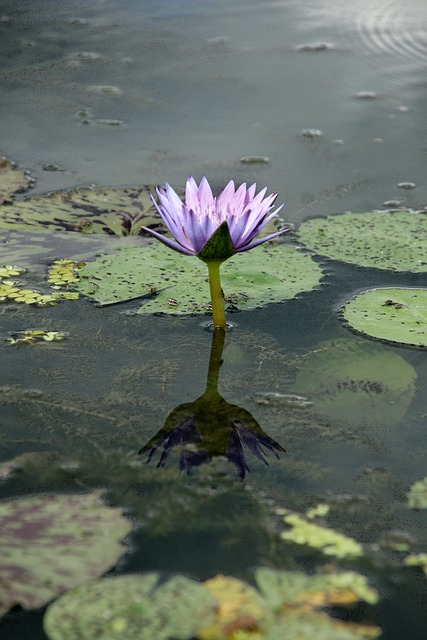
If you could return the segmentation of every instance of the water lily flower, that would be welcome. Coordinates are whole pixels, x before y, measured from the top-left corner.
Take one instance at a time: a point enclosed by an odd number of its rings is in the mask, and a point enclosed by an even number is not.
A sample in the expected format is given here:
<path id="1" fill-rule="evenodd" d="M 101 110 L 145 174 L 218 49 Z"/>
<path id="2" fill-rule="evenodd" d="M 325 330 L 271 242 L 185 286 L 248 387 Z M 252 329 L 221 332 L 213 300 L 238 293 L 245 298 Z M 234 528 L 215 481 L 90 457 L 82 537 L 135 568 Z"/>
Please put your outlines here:
<path id="1" fill-rule="evenodd" d="M 171 248 L 186 255 L 196 256 L 208 264 L 209 278 L 215 327 L 225 327 L 225 316 L 219 276 L 219 268 L 222 262 L 235 254 L 249 250 L 290 230 L 289 226 L 261 238 L 257 237 L 262 230 L 277 214 L 283 206 L 273 210 L 278 193 L 266 196 L 266 188 L 256 194 L 256 183 L 248 188 L 244 182 L 237 190 L 232 179 L 218 196 L 214 197 L 208 181 L 204 176 L 198 186 L 193 177 L 189 177 L 186 184 L 184 203 L 168 183 L 165 188 L 156 187 L 159 202 L 153 201 L 165 225 L 174 238 L 169 238 L 147 227 L 143 229 Z"/>

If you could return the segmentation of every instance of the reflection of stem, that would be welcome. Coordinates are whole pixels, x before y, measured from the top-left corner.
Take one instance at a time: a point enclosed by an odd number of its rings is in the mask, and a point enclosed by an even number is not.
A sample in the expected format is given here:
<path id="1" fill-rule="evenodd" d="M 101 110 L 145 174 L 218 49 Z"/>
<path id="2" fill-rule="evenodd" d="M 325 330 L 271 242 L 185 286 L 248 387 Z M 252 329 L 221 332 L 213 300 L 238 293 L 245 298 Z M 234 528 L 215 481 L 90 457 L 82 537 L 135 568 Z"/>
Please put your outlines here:
<path id="1" fill-rule="evenodd" d="M 225 329 L 226 325 L 223 296 L 220 280 L 220 266 L 223 260 L 208 259 L 206 262 L 208 266 L 209 276 L 209 280 L 214 326 L 216 328 L 221 328 Z"/>
<path id="2" fill-rule="evenodd" d="M 222 355 L 225 338 L 225 332 L 224 328 L 215 327 L 212 341 L 208 373 L 207 379 L 206 392 L 217 392 L 219 373 L 222 362 Z"/>

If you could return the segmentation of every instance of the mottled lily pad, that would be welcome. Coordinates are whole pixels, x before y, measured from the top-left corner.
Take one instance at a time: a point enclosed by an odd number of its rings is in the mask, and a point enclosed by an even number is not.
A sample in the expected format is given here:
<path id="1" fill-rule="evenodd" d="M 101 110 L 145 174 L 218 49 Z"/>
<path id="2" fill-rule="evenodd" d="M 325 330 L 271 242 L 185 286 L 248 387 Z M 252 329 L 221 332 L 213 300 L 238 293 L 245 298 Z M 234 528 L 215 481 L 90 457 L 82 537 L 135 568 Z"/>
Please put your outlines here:
<path id="1" fill-rule="evenodd" d="M 0 614 L 17 605 L 27 608 L 38 608 L 59 594 L 101 574 L 113 566 L 125 551 L 121 541 L 132 529 L 130 521 L 124 518 L 120 509 L 110 508 L 101 503 L 99 493 L 47 496 L 24 498 L 0 503 Z"/>
<path id="2" fill-rule="evenodd" d="M 317 253 L 332 259 L 367 267 L 397 271 L 427 272 L 427 217 L 426 213 L 404 210 L 402 211 L 374 211 L 366 213 L 346 213 L 308 220 L 301 224 L 297 234 L 300 241 L 307 247 Z"/>
<path id="3" fill-rule="evenodd" d="M 30 181 L 25 172 L 14 167 L 12 163 L 2 157 L 0 160 L 0 205 L 4 203 L 11 203 L 11 194 L 27 189 L 30 185 Z"/>
<path id="4" fill-rule="evenodd" d="M 91 297 L 101 304 L 110 304 L 148 296 L 146 303 L 139 309 L 140 313 L 190 314 L 209 313 L 210 301 L 207 268 L 201 260 L 179 254 L 156 242 L 141 249 L 133 248 L 123 249 L 112 254 L 99 257 L 81 269 L 81 278 L 77 286 L 80 292 Z M 226 304 L 233 309 L 249 309 L 295 297 L 300 292 L 309 291 L 318 285 L 323 274 L 321 269 L 308 254 L 299 251 L 295 247 L 275 244 L 267 247 L 262 246 L 250 252 L 239 254 L 228 260 L 222 266 L 222 283 Z"/>
<path id="5" fill-rule="evenodd" d="M 87 234 L 103 234 L 120 236 L 135 235 L 146 235 L 141 226 L 148 226 L 160 232 L 166 231 L 150 197 L 154 192 L 154 187 L 146 186 L 133 187 L 97 189 L 78 189 L 66 192 L 55 192 L 48 196 L 34 196 L 22 201 L 15 200 L 12 204 L 0 206 L 0 229 L 18 229 L 50 232 L 55 231 L 72 231 Z"/>
<path id="6" fill-rule="evenodd" d="M 203 625 L 197 636 L 201 640 L 216 640 L 220 638 L 233 638 L 232 633 L 252 632 L 259 628 L 261 621 L 267 617 L 267 609 L 261 595 L 255 588 L 236 578 L 221 575 L 217 575 L 203 584 L 203 588 L 214 597 L 217 603 L 216 616 L 211 625 Z"/>
<path id="7" fill-rule="evenodd" d="M 341 339 L 322 342 L 308 355 L 297 374 L 294 391 L 307 396 L 312 401 L 314 411 L 329 418 L 351 424 L 389 425 L 397 422 L 404 416 L 415 392 L 416 373 L 414 369 L 402 356 L 389 350 L 385 346 L 368 341 L 348 339 Z"/>
<path id="8" fill-rule="evenodd" d="M 309 576 L 295 572 L 283 572 L 260 568 L 254 575 L 259 590 L 235 578 L 218 575 L 201 584 L 178 575 L 165 583 L 159 584 L 159 574 L 127 575 L 89 582 L 66 594 L 49 607 L 44 618 L 44 629 L 51 640 L 115 640 L 121 638 L 136 640 L 184 640 L 196 637 L 201 640 L 231 640 L 264 638 L 268 640 L 282 640 L 285 628 L 287 640 L 360 640 L 377 637 L 381 631 L 378 627 L 362 624 L 348 623 L 331 618 L 320 609 L 324 607 L 347 607 L 363 601 L 371 605 L 377 603 L 377 594 L 368 584 L 364 577 L 353 572 Z"/>
<path id="9" fill-rule="evenodd" d="M 64 595 L 48 609 L 44 619 L 44 629 L 51 640 L 113 640 L 126 638 L 134 640 L 184 640 L 193 638 L 199 628 L 213 619 L 216 603 L 215 599 L 198 583 L 182 576 L 177 576 L 158 586 L 159 574 L 150 574 L 121 576 L 90 582 Z"/>
<path id="10" fill-rule="evenodd" d="M 365 577 L 353 572 L 309 576 L 298 572 L 285 572 L 260 567 L 255 573 L 255 581 L 266 603 L 266 608 L 274 614 L 261 625 L 266 640 L 282 640 L 286 628 L 286 640 L 293 640 L 364 640 L 378 637 L 382 631 L 374 625 L 347 623 L 333 619 L 320 609 L 324 607 L 348 607 L 362 601 L 372 605 L 378 601 L 378 594 L 369 586 Z"/>
<path id="11" fill-rule="evenodd" d="M 416 346 L 427 347 L 427 289 L 413 288 L 385 288 L 364 291 L 344 306 L 343 316 L 348 323 L 357 331 L 379 339 Z"/>

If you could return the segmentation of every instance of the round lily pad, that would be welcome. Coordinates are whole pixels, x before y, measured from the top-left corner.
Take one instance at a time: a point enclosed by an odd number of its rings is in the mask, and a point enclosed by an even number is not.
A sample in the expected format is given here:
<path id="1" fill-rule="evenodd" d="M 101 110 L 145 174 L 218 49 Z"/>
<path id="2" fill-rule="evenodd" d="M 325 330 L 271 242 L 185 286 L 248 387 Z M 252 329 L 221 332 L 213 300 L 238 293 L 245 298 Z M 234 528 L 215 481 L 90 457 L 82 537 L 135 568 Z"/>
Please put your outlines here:
<path id="1" fill-rule="evenodd" d="M 196 258 L 184 256 L 165 247 L 160 243 L 156 242 L 142 248 L 126 248 L 109 255 L 103 255 L 83 267 L 77 288 L 83 294 L 91 297 L 101 304 L 111 304 L 148 296 L 147 302 L 139 309 L 140 313 L 185 314 L 210 313 L 210 300 L 207 269 L 205 264 Z M 252 251 L 235 255 L 221 266 L 221 279 L 226 305 L 233 309 L 249 309 L 292 298 L 304 291 L 309 291 L 318 285 L 323 274 L 319 265 L 306 253 L 301 252 L 293 246 L 276 244 L 269 246 L 261 246 Z"/>
<path id="2" fill-rule="evenodd" d="M 0 503 L 0 615 L 16 605 L 26 608 L 38 608 L 59 594 L 103 573 L 112 567 L 126 550 L 120 541 L 133 529 L 130 521 L 124 518 L 120 509 L 107 507 L 101 503 L 99 493 L 72 495 L 42 496 L 7 501 Z"/>
<path id="3" fill-rule="evenodd" d="M 364 213 L 346 213 L 308 220 L 302 223 L 297 233 L 298 239 L 307 247 L 317 253 L 332 259 L 367 267 L 397 271 L 427 272 L 427 214 L 403 209 L 402 211 L 375 211 Z"/>
<path id="4" fill-rule="evenodd" d="M 198 583 L 182 576 L 177 576 L 158 586 L 159 574 L 150 573 L 143 575 L 130 575 L 114 577 L 87 583 L 64 595 L 48 608 L 44 620 L 44 629 L 51 640 L 112 640 L 128 638 L 134 640 L 184 640 L 193 638 L 199 628 L 213 619 L 216 606 L 215 598 Z"/>
<path id="5" fill-rule="evenodd" d="M 166 231 L 150 196 L 155 193 L 154 187 L 146 186 L 98 189 L 83 188 L 65 192 L 55 192 L 48 196 L 36 196 L 20 201 L 15 200 L 11 204 L 0 206 L 0 229 L 19 229 L 50 233 L 55 230 L 79 232 L 85 234 L 102 234 L 122 236 L 133 235 L 146 235 L 141 226 L 150 227 L 160 232 Z"/>
<path id="6" fill-rule="evenodd" d="M 350 326 L 359 332 L 383 340 L 416 346 L 427 347 L 427 289 L 415 288 L 385 288 L 365 291 L 346 304 L 343 311 L 343 316 Z"/>
<path id="7" fill-rule="evenodd" d="M 382 345 L 367 341 L 348 339 L 322 341 L 306 358 L 296 377 L 294 390 L 308 397 L 313 403 L 313 410 L 320 414 L 347 424 L 389 425 L 398 422 L 405 414 L 415 392 L 416 373 L 413 367 L 401 356 Z"/>

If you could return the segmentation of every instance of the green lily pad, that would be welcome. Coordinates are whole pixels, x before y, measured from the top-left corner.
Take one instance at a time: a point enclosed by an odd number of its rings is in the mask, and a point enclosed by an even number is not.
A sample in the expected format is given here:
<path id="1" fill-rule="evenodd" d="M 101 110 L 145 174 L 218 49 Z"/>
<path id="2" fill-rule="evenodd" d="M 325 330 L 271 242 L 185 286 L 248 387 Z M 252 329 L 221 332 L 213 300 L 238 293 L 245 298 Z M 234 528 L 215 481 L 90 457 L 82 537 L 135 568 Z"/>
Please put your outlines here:
<path id="1" fill-rule="evenodd" d="M 4 613 L 17 604 L 25 608 L 38 608 L 59 594 L 103 573 L 112 567 L 125 551 L 121 540 L 133 529 L 130 521 L 124 518 L 120 509 L 107 507 L 100 502 L 100 493 L 89 494 L 44 496 L 18 499 L 0 503 L 0 613 Z"/>
<path id="2" fill-rule="evenodd" d="M 389 350 L 385 346 L 368 341 L 348 339 L 341 339 L 322 342 L 307 356 L 297 374 L 294 390 L 306 396 L 312 401 L 314 411 L 329 418 L 351 424 L 389 425 L 398 422 L 405 414 L 415 392 L 416 373 L 413 367 L 401 356 Z"/>
<path id="3" fill-rule="evenodd" d="M 184 640 L 193 638 L 199 628 L 213 618 L 217 601 L 198 583 L 182 576 L 177 576 L 158 586 L 159 575 L 152 573 L 143 575 L 127 575 L 89 582 L 64 595 L 48 608 L 44 620 L 44 629 L 51 640 L 111 640 L 127 638 L 134 640 Z"/>
<path id="4" fill-rule="evenodd" d="M 346 213 L 308 220 L 301 224 L 297 234 L 299 240 L 312 251 L 332 259 L 367 267 L 397 271 L 427 272 L 427 217 L 426 213 L 404 210 L 402 211 L 374 211 L 366 213 Z"/>
<path id="5" fill-rule="evenodd" d="M 146 186 L 98 189 L 78 189 L 66 192 L 57 192 L 47 196 L 34 196 L 22 201 L 15 200 L 11 204 L 0 206 L 0 230 L 17 229 L 51 232 L 55 230 L 79 232 L 85 234 L 103 234 L 120 236 L 137 235 L 146 235 L 141 226 L 148 226 L 160 232 L 166 231 L 150 196 L 155 193 L 154 187 Z"/>
<path id="6" fill-rule="evenodd" d="M 423 347 L 427 346 L 427 289 L 413 288 L 386 288 L 365 291 L 346 304 L 343 311 L 343 318 L 357 331 L 379 339 Z"/>
<path id="7" fill-rule="evenodd" d="M 12 202 L 11 197 L 13 193 L 25 190 L 30 186 L 30 181 L 26 173 L 21 170 L 15 168 L 13 164 L 4 158 L 0 158 L 0 204 Z"/>
<path id="8" fill-rule="evenodd" d="M 140 309 L 138 313 L 190 314 L 209 313 L 210 300 L 207 267 L 201 260 L 183 255 L 170 250 L 156 241 L 147 247 L 123 249 L 110 255 L 102 255 L 82 268 L 80 281 L 76 284 L 78 291 L 104 305 L 126 301 L 145 296 L 150 297 Z M 318 285 L 323 274 L 318 264 L 308 255 L 291 246 L 276 244 L 269 246 L 261 246 L 252 251 L 237 255 L 223 263 L 221 280 L 226 302 L 233 309 L 249 309 L 292 298 L 304 291 L 309 291 Z"/>

